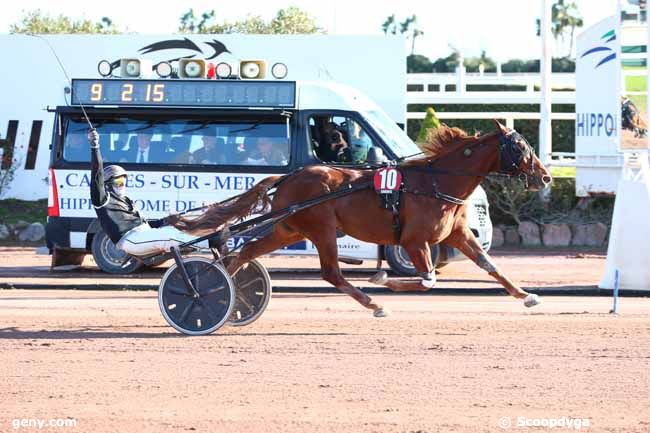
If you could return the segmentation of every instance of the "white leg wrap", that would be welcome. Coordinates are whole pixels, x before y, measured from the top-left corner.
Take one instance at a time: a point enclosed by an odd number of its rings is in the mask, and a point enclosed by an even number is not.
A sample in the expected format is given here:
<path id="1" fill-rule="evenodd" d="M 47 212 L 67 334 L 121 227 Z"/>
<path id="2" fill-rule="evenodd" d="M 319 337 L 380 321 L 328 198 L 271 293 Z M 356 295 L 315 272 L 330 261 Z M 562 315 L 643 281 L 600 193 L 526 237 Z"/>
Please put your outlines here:
<path id="1" fill-rule="evenodd" d="M 421 273 L 420 275 L 422 279 L 421 280 L 421 285 L 426 288 L 432 288 L 435 286 L 436 282 L 435 272 L 430 272 L 432 273 Z"/>
<path id="2" fill-rule="evenodd" d="M 534 294 L 528 294 L 524 299 L 524 305 L 529 308 L 537 305 L 541 303 L 541 300 L 538 295 Z"/>
<path id="3" fill-rule="evenodd" d="M 428 280 L 422 279 L 421 282 L 422 286 L 423 286 L 426 288 L 432 288 L 435 286 L 436 282 L 436 280 Z"/>
<path id="4" fill-rule="evenodd" d="M 491 274 L 496 272 L 497 270 L 495 266 L 492 263 L 486 253 L 481 253 L 478 257 L 477 262 L 478 266 L 485 270 L 487 272 Z"/>

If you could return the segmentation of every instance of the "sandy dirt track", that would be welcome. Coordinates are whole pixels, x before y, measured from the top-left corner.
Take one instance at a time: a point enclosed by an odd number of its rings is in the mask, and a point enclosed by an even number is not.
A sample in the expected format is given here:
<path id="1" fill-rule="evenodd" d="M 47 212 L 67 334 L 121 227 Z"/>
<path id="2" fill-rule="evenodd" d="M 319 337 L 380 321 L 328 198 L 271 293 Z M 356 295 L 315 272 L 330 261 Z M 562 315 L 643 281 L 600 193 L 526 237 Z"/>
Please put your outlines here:
<path id="1" fill-rule="evenodd" d="M 0 431 L 117 432 L 485 432 L 502 431 L 503 416 L 513 424 L 509 431 L 527 431 L 516 426 L 519 417 L 589 419 L 580 432 L 650 432 L 650 298 L 622 298 L 618 317 L 607 314 L 612 302 L 609 298 L 545 297 L 542 305 L 531 311 L 507 296 L 415 296 L 375 295 L 394 313 L 387 319 L 376 319 L 343 295 L 276 294 L 263 318 L 246 328 L 224 328 L 212 336 L 187 338 L 179 335 L 166 325 L 159 312 L 155 292 L 109 292 L 0 290 L 0 402 Z M 12 428 L 12 421 L 23 418 L 72 418 L 77 427 L 44 429 Z"/>
<path id="2" fill-rule="evenodd" d="M 605 264 L 605 252 L 600 250 L 552 249 L 508 250 L 500 249 L 489 252 L 501 270 L 516 283 L 527 289 L 552 289 L 558 291 L 594 290 L 602 275 Z M 38 288 L 110 288 L 119 289 L 133 287 L 157 288 L 165 266 L 146 270 L 129 275 L 112 275 L 100 272 L 94 263 L 91 255 L 87 256 L 83 267 L 73 270 L 50 271 L 50 255 L 36 255 L 33 248 L 9 247 L 0 247 L 0 288 L 22 288 L 26 285 Z M 297 257 L 275 256 L 261 258 L 262 263 L 271 271 L 274 287 L 331 288 L 330 284 L 320 279 L 318 257 Z M 451 263 L 440 271 L 436 289 L 492 289 L 501 287 L 495 280 L 468 260 Z M 375 261 L 365 261 L 363 266 L 341 264 L 347 278 L 355 285 L 367 288 L 375 286 L 366 281 L 375 271 Z M 384 270 L 389 268 L 384 261 Z"/>

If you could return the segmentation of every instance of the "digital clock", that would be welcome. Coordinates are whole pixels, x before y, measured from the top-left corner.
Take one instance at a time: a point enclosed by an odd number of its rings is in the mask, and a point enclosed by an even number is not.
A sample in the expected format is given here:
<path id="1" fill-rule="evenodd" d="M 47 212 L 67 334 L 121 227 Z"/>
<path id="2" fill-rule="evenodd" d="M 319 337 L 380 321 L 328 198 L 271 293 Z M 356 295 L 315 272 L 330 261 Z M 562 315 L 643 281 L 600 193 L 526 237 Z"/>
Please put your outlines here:
<path id="1" fill-rule="evenodd" d="M 296 82 L 280 81 L 209 80 L 170 80 L 72 79 L 72 105 L 80 104 L 91 106 L 114 105 L 143 106 L 225 107 L 233 108 L 240 107 L 267 107 L 290 108 L 295 107 L 296 93 Z"/>

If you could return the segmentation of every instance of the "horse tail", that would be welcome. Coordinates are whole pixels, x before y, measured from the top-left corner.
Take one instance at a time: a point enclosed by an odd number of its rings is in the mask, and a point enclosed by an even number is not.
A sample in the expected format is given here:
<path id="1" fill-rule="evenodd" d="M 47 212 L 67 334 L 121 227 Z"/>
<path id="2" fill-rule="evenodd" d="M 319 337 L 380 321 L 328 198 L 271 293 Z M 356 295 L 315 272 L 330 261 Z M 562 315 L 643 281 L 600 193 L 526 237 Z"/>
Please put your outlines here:
<path id="1" fill-rule="evenodd" d="M 215 232 L 225 225 L 230 223 L 235 220 L 246 217 L 251 214 L 256 210 L 260 211 L 270 205 L 270 199 L 268 195 L 268 191 L 276 186 L 282 178 L 282 176 L 272 176 L 262 180 L 249 190 L 241 194 L 219 203 L 211 204 L 204 213 L 197 217 L 188 217 L 180 215 L 175 215 L 168 217 L 168 222 L 175 227 L 181 230 L 195 234 L 206 234 L 210 232 Z"/>

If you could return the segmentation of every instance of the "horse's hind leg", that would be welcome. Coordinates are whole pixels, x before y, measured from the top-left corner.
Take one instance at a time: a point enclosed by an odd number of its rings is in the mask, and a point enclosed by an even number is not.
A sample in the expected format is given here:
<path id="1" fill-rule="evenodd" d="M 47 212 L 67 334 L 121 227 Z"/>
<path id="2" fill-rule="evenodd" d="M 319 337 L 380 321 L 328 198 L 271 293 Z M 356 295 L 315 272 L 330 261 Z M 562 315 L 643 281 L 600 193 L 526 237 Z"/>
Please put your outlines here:
<path id="1" fill-rule="evenodd" d="M 322 278 L 334 286 L 342 292 L 352 297 L 362 305 L 367 308 L 373 310 L 374 317 L 384 317 L 388 315 L 388 312 L 376 303 L 374 303 L 370 297 L 358 288 L 349 283 L 343 276 L 338 263 L 338 254 L 335 228 L 331 229 L 327 228 L 314 237 L 310 238 L 318 250 L 321 268 Z"/>
<path id="2" fill-rule="evenodd" d="M 271 252 L 304 239 L 303 235 L 286 227 L 282 224 L 277 224 L 270 233 L 262 238 L 256 240 L 249 243 L 243 247 L 239 254 L 235 255 L 233 260 L 228 263 L 227 270 L 232 277 L 240 270 L 243 265 L 260 256 Z"/>
<path id="3" fill-rule="evenodd" d="M 378 271 L 369 281 L 375 284 L 382 285 L 396 292 L 413 291 L 426 291 L 432 289 L 436 283 L 434 267 L 432 263 L 429 246 L 426 242 L 418 241 L 406 241 L 401 243 L 408 254 L 420 277 L 418 281 L 405 281 L 393 279 L 389 279 L 385 271 Z"/>
<path id="4" fill-rule="evenodd" d="M 529 293 L 523 290 L 510 281 L 493 263 L 491 259 L 479 243 L 469 228 L 464 227 L 453 232 L 445 241 L 448 244 L 459 249 L 459 250 L 503 285 L 510 295 L 516 298 L 523 298 L 525 307 L 531 307 L 540 303 L 538 295 Z"/>

